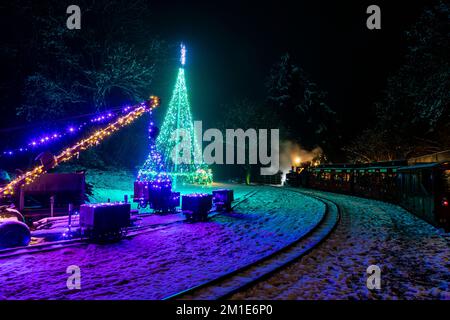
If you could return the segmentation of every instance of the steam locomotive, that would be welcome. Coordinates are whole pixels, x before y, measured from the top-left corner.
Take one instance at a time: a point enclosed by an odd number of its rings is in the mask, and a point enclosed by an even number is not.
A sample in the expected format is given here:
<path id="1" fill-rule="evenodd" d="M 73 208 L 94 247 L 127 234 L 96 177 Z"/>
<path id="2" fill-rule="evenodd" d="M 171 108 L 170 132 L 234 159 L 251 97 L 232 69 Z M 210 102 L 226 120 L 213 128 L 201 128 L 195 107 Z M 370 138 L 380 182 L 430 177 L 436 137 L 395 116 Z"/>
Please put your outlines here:
<path id="1" fill-rule="evenodd" d="M 436 226 L 450 232 L 450 152 L 402 161 L 381 162 L 366 164 L 340 164 L 312 166 L 306 166 L 294 168 L 286 175 L 286 184 L 295 187 L 303 186 L 304 187 L 370 198 L 398 204 L 419 217 Z"/>

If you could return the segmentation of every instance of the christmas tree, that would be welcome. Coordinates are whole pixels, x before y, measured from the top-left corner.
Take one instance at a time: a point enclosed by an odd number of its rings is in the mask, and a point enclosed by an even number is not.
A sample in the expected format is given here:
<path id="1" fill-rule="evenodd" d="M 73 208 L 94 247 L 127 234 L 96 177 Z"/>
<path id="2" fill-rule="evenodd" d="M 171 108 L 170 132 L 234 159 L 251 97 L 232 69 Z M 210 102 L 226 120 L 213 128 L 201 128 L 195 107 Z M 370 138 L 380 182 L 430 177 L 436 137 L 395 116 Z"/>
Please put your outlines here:
<path id="1" fill-rule="evenodd" d="M 140 172 L 140 175 L 154 176 L 160 170 L 164 170 L 172 179 L 175 185 L 177 180 L 190 183 L 207 184 L 212 183 L 212 174 L 210 169 L 202 162 L 200 146 L 196 138 L 192 119 L 186 84 L 184 67 L 186 59 L 186 48 L 182 43 L 181 48 L 181 65 L 178 71 L 178 75 L 166 115 L 163 122 L 160 132 L 156 140 L 156 145 L 152 147 L 151 152 L 146 162 Z"/>
<path id="2" fill-rule="evenodd" d="M 148 130 L 149 134 L 150 146 L 150 151 L 148 156 L 143 166 L 139 171 L 138 176 L 138 181 L 152 181 L 161 177 L 162 176 L 166 176 L 164 167 L 161 155 L 157 150 L 156 146 L 155 141 L 157 134 L 157 127 L 154 126 L 154 122 L 152 120 Z"/>

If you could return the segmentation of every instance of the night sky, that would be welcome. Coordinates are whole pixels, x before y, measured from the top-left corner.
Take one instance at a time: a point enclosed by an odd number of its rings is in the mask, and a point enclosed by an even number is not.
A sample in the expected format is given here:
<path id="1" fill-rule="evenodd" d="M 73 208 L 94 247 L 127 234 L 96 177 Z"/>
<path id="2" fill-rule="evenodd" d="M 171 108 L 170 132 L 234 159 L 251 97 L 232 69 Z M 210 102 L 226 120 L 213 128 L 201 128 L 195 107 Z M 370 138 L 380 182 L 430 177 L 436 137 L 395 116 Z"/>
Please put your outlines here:
<path id="1" fill-rule="evenodd" d="M 380 94 L 388 74 L 395 72 L 405 49 L 404 32 L 417 18 L 425 5 L 433 2 L 421 0 L 412 2 L 404 0 L 390 1 L 318 1 L 273 1 L 261 2 L 239 1 L 151 1 L 151 18 L 148 22 L 149 37 L 157 36 L 171 45 L 169 62 L 161 65 L 161 71 L 154 83 L 154 93 L 164 98 L 163 102 L 169 99 L 176 76 L 179 52 L 176 45 L 183 40 L 188 48 L 187 77 L 194 117 L 205 121 L 214 120 L 220 105 L 246 98 L 262 103 L 266 96 L 264 84 L 271 67 L 283 53 L 289 52 L 296 63 L 302 67 L 320 87 L 329 93 L 329 104 L 351 122 L 351 129 L 358 130 L 356 120 L 366 120 L 359 117 L 370 117 L 371 106 Z M 371 4 L 380 5 L 382 13 L 382 30 L 371 31 L 366 28 L 366 7 Z M 2 110 L 10 119 L 1 119 L 2 126 L 20 125 L 19 119 L 14 119 L 14 110 Z M 3 37 L 9 37 L 8 25 L 2 24 Z M 21 24 L 14 21 L 13 28 L 21 28 Z M 13 30 L 19 36 L 25 30 Z M 86 21 L 82 28 L 90 28 Z M 3 12 L 7 19 L 9 13 Z M 39 5 L 45 7 L 45 1 Z"/>
<path id="2" fill-rule="evenodd" d="M 286 52 L 290 53 L 295 63 L 304 69 L 318 86 L 329 93 L 327 104 L 341 117 L 344 137 L 349 141 L 363 129 L 370 126 L 375 118 L 373 104 L 380 97 L 388 75 L 395 73 L 406 50 L 405 32 L 417 19 L 425 6 L 433 2 L 421 0 L 412 2 L 404 0 L 390 1 L 274 1 L 266 2 L 222 1 L 151 1 L 151 17 L 148 21 L 149 42 L 155 35 L 170 45 L 168 59 L 159 65 L 159 72 L 152 85 L 152 94 L 162 97 L 162 105 L 156 116 L 160 124 L 174 86 L 179 60 L 179 44 L 182 40 L 188 48 L 186 71 L 187 81 L 194 119 L 204 121 L 204 129 L 219 125 L 221 106 L 243 99 L 249 99 L 262 105 L 267 97 L 265 82 L 272 66 Z M 37 126 L 15 116 L 14 105 L 20 104 L 21 87 L 18 83 L 6 91 L 5 96 L 10 95 L 9 105 L 0 106 L 0 137 L 9 148 L 30 138 L 15 139 L 13 143 L 4 137 L 12 132 L 17 135 L 22 129 Z M 366 25 L 366 8 L 374 3 L 381 7 L 382 30 L 367 30 Z M 19 36 L 30 31 L 17 19 L 9 17 L 7 12 L 3 12 L 5 18 L 2 24 L 3 38 L 10 38 L 8 22 L 14 29 L 13 35 Z M 89 28 L 89 23 L 85 20 L 81 28 Z M 27 60 L 27 67 L 32 69 L 33 61 Z M 17 69 L 25 75 L 24 68 L 18 64 Z M 42 2 L 39 6 L 45 9 L 46 3 Z M 273 128 L 279 127 L 274 123 Z"/>
<path id="3" fill-rule="evenodd" d="M 185 41 L 188 47 L 187 75 L 194 117 L 206 121 L 213 118 L 220 104 L 243 98 L 249 98 L 256 101 L 263 101 L 265 97 L 264 83 L 272 64 L 285 52 L 289 52 L 297 63 L 329 94 L 329 103 L 332 108 L 341 112 L 351 132 L 367 125 L 371 117 L 371 107 L 384 86 L 387 75 L 394 72 L 401 60 L 405 44 L 404 32 L 417 18 L 427 2 L 423 1 L 278 1 L 252 3 L 241 1 L 218 2 L 214 1 L 175 1 L 154 2 L 154 26 L 163 39 L 174 42 Z M 382 30 L 367 30 L 366 25 L 366 8 L 371 4 L 380 5 L 382 13 Z M 175 67 L 173 73 L 161 82 L 162 88 L 172 88 L 176 71 Z M 163 89 L 161 95 L 167 99 L 172 90 Z"/>

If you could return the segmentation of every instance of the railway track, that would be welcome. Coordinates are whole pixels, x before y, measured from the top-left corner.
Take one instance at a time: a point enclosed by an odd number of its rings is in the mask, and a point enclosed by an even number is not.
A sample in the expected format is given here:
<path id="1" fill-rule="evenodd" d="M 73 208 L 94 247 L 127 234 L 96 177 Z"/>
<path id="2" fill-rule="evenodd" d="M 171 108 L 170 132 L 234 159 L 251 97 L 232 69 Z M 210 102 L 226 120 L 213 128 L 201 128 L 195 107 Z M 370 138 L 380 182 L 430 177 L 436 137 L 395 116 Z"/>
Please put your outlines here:
<path id="1" fill-rule="evenodd" d="M 339 206 L 332 201 L 321 197 L 309 195 L 297 190 L 285 189 L 295 193 L 299 193 L 305 196 L 313 198 L 325 204 L 325 213 L 320 222 L 300 238 L 279 250 L 265 257 L 245 266 L 219 277 L 182 291 L 164 298 L 163 300 L 218 300 L 230 298 L 234 294 L 247 289 L 259 283 L 297 261 L 310 252 L 330 235 L 339 223 L 341 215 Z"/>
<path id="2" fill-rule="evenodd" d="M 79 238 L 75 239 L 65 240 L 27 246 L 0 250 L 0 259 L 3 259 L 25 254 L 31 254 L 44 252 L 62 249 L 71 247 L 92 244 L 85 238 Z M 128 228 L 124 238 L 131 238 L 143 234 L 171 227 L 176 224 L 186 223 L 184 220 L 173 221 L 173 222 L 144 226 L 132 227 Z M 233 209 L 256 194 L 259 190 L 254 190 L 237 199 L 232 206 Z M 208 216 L 211 218 L 224 212 L 214 211 Z"/>
<path id="3" fill-rule="evenodd" d="M 90 243 L 83 239 L 76 239 L 72 240 L 66 240 L 38 245 L 34 245 L 30 246 L 7 249 L 0 250 L 0 259 L 3 259 L 21 255 L 26 254 L 40 253 L 50 251 L 66 248 L 83 245 L 87 245 Z"/>
<path id="4" fill-rule="evenodd" d="M 132 227 L 128 229 L 128 233 L 126 237 L 128 238 L 148 232 L 164 229 L 173 225 L 178 224 L 185 223 L 185 220 L 179 220 L 173 222 L 160 224 L 156 224 L 145 226 Z M 233 209 L 243 202 L 247 200 L 261 190 L 252 191 L 237 199 L 237 202 L 234 203 L 231 208 Z M 221 211 L 211 211 L 208 217 L 208 219 L 224 213 Z"/>

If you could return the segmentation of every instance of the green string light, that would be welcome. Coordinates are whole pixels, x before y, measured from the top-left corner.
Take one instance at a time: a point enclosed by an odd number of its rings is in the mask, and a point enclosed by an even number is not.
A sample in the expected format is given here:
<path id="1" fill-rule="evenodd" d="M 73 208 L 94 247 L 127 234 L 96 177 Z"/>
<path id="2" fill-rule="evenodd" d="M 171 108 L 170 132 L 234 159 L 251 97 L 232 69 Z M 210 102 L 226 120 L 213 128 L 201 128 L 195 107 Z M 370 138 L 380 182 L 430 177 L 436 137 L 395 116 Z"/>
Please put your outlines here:
<path id="1" fill-rule="evenodd" d="M 184 182 L 202 184 L 207 184 L 212 183 L 212 172 L 205 163 L 195 163 L 195 155 L 201 155 L 201 149 L 195 135 L 185 78 L 185 70 L 181 66 L 178 71 L 177 78 L 168 109 L 166 114 L 159 134 L 156 140 L 156 148 L 161 156 L 165 171 L 172 177 L 174 186 L 178 179 Z M 180 156 L 179 144 L 180 140 L 179 129 L 183 130 L 187 133 L 190 140 L 189 147 L 189 155 L 183 155 L 183 159 L 190 159 L 190 161 L 177 162 Z M 185 62 L 185 56 L 186 50 L 184 44 L 181 47 L 181 62 L 183 66 Z M 175 149 L 175 162 L 171 157 Z M 176 140 L 171 136 L 176 132 Z M 145 172 L 145 164 L 142 172 Z"/>

